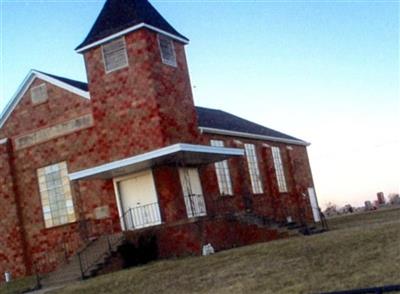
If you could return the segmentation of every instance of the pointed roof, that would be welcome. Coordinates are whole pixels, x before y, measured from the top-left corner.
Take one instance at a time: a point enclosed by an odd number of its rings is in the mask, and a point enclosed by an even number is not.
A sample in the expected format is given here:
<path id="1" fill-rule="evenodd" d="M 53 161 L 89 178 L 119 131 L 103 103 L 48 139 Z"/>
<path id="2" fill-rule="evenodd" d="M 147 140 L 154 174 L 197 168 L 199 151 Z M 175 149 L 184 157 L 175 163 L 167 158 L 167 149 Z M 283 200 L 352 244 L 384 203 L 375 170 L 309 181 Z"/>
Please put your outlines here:
<path id="1" fill-rule="evenodd" d="M 99 45 L 112 39 L 143 27 L 157 31 L 184 43 L 188 43 L 188 39 L 175 30 L 147 0 L 107 0 L 90 32 L 85 39 L 76 49 L 77 52 L 82 52 L 92 47 Z"/>

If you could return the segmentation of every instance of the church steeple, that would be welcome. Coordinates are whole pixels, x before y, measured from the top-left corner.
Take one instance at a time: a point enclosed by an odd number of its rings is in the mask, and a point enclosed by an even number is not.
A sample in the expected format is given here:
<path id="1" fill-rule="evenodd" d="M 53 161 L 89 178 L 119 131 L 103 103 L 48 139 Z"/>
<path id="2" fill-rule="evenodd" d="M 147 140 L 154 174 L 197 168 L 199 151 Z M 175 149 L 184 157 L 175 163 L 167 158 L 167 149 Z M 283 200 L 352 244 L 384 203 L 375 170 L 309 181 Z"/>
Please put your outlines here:
<path id="1" fill-rule="evenodd" d="M 196 143 L 199 137 L 196 113 L 192 95 L 190 80 L 184 46 L 188 43 L 188 39 L 178 33 L 155 9 L 147 0 L 107 0 L 101 12 L 89 34 L 77 50 L 82 53 L 85 61 L 94 120 L 96 125 L 106 136 L 101 140 L 109 140 L 111 148 L 104 150 L 106 158 L 118 159 L 121 154 L 132 155 L 138 150 L 132 151 L 132 146 L 141 146 L 142 152 L 159 148 L 176 143 Z M 118 142 L 117 148 L 114 142 Z"/>
<path id="2" fill-rule="evenodd" d="M 101 45 L 105 42 L 141 28 L 146 28 L 161 33 L 185 44 L 189 41 L 187 38 L 175 30 L 147 0 L 107 0 L 91 30 L 85 39 L 76 49 L 77 52 L 81 53 L 95 46 Z"/>

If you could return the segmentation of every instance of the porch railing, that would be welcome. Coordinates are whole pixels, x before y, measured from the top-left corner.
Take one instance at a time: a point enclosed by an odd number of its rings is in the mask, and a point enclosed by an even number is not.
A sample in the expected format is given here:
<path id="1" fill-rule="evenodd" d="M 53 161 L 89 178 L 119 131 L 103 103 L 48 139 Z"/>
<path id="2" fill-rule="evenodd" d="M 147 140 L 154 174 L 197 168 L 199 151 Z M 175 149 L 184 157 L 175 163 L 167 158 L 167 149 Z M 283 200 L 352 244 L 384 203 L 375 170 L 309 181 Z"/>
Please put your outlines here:
<path id="1" fill-rule="evenodd" d="M 122 217 L 123 222 L 125 230 L 131 230 L 159 224 L 161 224 L 161 217 L 160 212 L 159 205 L 158 202 L 130 208 L 126 211 Z"/>
<path id="2" fill-rule="evenodd" d="M 204 196 L 200 194 L 190 194 L 184 196 L 185 203 L 187 211 L 188 218 L 202 216 L 206 215 L 206 208 L 204 198 Z"/>

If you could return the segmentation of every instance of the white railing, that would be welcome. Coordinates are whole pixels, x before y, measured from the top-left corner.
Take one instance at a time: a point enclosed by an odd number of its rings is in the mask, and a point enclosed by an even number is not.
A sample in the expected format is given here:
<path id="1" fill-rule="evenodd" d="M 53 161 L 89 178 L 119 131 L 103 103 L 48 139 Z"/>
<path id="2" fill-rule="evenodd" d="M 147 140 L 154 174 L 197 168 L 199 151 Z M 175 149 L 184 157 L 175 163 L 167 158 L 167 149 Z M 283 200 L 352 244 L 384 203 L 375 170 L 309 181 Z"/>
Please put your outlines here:
<path id="1" fill-rule="evenodd" d="M 189 218 L 193 217 L 204 216 L 206 215 L 206 208 L 204 199 L 203 195 L 199 194 L 190 194 L 184 196 L 185 203 L 187 211 L 187 214 Z"/>
<path id="2" fill-rule="evenodd" d="M 122 217 L 123 224 L 125 230 L 132 230 L 156 225 L 161 224 L 161 217 L 160 212 L 159 205 L 157 202 L 149 204 L 130 208 L 126 211 Z"/>

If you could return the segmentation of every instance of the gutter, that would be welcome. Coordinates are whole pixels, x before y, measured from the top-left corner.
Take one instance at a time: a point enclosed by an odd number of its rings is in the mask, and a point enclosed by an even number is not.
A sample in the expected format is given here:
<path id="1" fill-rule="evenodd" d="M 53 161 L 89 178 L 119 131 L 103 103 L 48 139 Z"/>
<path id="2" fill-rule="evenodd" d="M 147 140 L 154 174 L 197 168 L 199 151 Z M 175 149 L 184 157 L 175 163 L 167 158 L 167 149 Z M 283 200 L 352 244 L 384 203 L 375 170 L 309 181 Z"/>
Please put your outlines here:
<path id="1" fill-rule="evenodd" d="M 309 146 L 312 144 L 311 143 L 300 140 L 290 139 L 281 138 L 277 137 L 269 136 L 262 135 L 249 133 L 233 131 L 221 129 L 204 127 L 199 127 L 200 132 L 203 133 L 207 133 L 214 134 L 231 136 L 236 137 L 240 137 L 252 139 L 263 140 L 278 142 L 304 146 Z"/>

